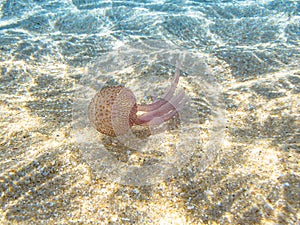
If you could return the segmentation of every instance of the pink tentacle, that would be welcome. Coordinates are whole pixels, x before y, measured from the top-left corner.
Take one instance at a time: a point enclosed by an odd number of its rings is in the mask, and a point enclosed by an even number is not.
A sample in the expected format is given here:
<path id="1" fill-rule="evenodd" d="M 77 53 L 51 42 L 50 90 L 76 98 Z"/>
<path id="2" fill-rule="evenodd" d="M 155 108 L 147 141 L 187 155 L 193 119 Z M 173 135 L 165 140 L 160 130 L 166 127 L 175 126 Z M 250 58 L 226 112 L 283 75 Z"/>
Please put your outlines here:
<path id="1" fill-rule="evenodd" d="M 138 105 L 137 111 L 149 112 L 157 109 L 168 102 L 172 97 L 175 91 L 179 81 L 180 74 L 180 70 L 177 62 L 177 66 L 174 79 L 172 82 L 171 86 L 167 93 L 159 100 L 154 102 L 154 103 L 147 105 Z"/>
<path id="2" fill-rule="evenodd" d="M 163 115 L 159 117 L 155 117 L 149 121 L 142 124 L 139 125 L 146 126 L 159 125 L 169 120 L 177 114 L 183 107 L 187 101 L 187 99 L 183 99 L 174 109 L 170 111 L 166 114 Z"/>
<path id="3" fill-rule="evenodd" d="M 178 94 L 174 96 L 167 102 L 163 105 L 157 109 L 149 112 L 147 112 L 139 116 L 135 122 L 137 124 L 142 124 L 150 121 L 154 119 L 152 118 L 158 117 L 162 117 L 167 114 L 171 111 L 177 111 L 177 109 L 184 98 L 185 96 L 184 90 L 181 90 Z"/>

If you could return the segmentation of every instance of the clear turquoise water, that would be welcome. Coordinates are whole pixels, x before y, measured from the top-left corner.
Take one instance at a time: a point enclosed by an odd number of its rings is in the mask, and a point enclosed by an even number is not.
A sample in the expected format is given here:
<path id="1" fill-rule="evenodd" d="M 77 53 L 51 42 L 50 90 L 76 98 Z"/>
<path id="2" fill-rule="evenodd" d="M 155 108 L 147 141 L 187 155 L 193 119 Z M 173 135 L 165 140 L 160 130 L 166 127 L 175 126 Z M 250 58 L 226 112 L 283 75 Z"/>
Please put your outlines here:
<path id="1" fill-rule="evenodd" d="M 185 49 L 191 49 L 212 54 L 229 63 L 237 78 L 248 78 L 256 74 L 263 74 L 296 60 L 299 56 L 299 1 L 293 1 L 156 1 L 89 1 L 1 1 L 1 52 L 3 59 L 10 58 L 19 58 L 39 61 L 43 58 L 48 57 L 74 65 L 83 65 L 119 44 L 154 39 L 169 41 Z"/>

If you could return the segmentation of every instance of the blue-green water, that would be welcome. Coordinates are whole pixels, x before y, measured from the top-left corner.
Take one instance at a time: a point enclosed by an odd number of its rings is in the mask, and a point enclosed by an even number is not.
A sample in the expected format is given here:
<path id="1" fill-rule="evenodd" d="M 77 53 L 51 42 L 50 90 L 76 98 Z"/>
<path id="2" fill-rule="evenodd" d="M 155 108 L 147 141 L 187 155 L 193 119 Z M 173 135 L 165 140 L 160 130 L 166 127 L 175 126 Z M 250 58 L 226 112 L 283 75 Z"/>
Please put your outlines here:
<path id="1" fill-rule="evenodd" d="M 44 1 L 1 1 L 1 40 L 2 54 L 8 57 L 25 59 L 30 56 L 37 61 L 49 56 L 57 60 L 78 65 L 84 65 L 92 59 L 111 49 L 119 43 L 128 43 L 150 39 L 161 39 L 175 44 L 185 49 L 191 49 L 212 54 L 229 63 L 237 77 L 247 77 L 268 72 L 283 64 L 287 64 L 299 57 L 299 3 L 294 1 L 159 1 Z"/>
<path id="2" fill-rule="evenodd" d="M 299 163 L 300 91 L 300 6 L 299 1 L 268 0 L 260 1 L 107 1 L 79 0 L 49 1 L 19 0 L 0 0 L 0 224 L 213 224 L 299 224 L 300 174 Z M 94 93 L 103 83 L 127 85 L 136 95 L 138 102 L 148 102 L 165 92 L 174 73 L 177 59 L 181 62 L 181 75 L 179 86 L 189 98 L 190 111 L 182 111 L 180 126 L 173 121 L 165 125 L 166 129 L 148 137 L 142 137 L 142 154 L 123 143 L 91 131 L 87 126 L 86 107 Z M 179 170 L 170 172 L 163 167 L 156 167 L 153 174 L 142 167 L 148 164 L 155 165 L 162 159 Z M 97 152 L 97 147 L 115 160 L 109 161 L 90 155 L 91 150 Z M 127 165 L 140 168 L 143 176 L 129 173 Z M 81 137 L 74 138 L 73 133 L 79 131 Z M 159 182 L 147 183 L 150 178 Z"/>

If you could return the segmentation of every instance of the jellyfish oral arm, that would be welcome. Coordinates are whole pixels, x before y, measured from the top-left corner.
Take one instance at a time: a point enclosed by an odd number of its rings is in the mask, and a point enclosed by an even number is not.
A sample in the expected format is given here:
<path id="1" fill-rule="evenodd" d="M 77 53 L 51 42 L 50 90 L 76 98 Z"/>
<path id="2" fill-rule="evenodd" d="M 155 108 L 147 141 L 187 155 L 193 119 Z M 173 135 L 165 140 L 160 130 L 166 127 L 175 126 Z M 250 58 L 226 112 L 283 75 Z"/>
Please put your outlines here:
<path id="1" fill-rule="evenodd" d="M 186 102 L 185 94 L 184 90 L 180 90 L 178 94 L 174 96 L 168 101 L 160 107 L 155 110 L 148 112 L 138 116 L 135 122 L 135 124 L 140 125 L 146 125 L 146 126 L 150 124 L 153 125 L 158 125 L 170 119 L 177 113 L 180 111 Z M 159 120 L 157 119 L 160 118 Z"/>
<path id="2" fill-rule="evenodd" d="M 167 103 L 172 97 L 173 96 L 179 81 L 180 74 L 180 70 L 178 66 L 176 69 L 175 75 L 170 88 L 166 94 L 159 100 L 154 102 L 154 103 L 147 105 L 138 105 L 137 111 L 150 112 L 156 110 L 159 108 L 163 105 Z"/>

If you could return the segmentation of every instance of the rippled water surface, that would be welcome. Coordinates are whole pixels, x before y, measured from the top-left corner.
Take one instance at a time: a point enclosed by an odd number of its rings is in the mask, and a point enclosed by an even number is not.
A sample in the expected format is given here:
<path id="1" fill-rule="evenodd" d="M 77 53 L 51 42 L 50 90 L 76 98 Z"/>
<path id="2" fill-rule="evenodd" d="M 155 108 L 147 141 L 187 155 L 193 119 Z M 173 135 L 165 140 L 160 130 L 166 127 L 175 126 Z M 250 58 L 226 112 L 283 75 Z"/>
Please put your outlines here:
<path id="1" fill-rule="evenodd" d="M 297 224 L 300 220 L 300 171 L 299 167 L 300 139 L 300 93 L 300 6 L 298 1 L 267 0 L 261 1 L 112 1 L 78 0 L 68 1 L 0 0 L 0 224 L 230 224 Z M 139 103 L 150 103 L 155 99 L 161 97 L 168 88 L 176 69 L 176 62 L 180 64 L 181 75 L 178 90 L 183 89 L 189 101 L 176 117 L 161 126 L 147 129 L 134 128 L 134 138 L 124 141 L 120 139 L 107 137 L 93 130 L 87 118 L 87 107 L 91 98 L 104 85 L 124 85 L 134 92 Z"/>

